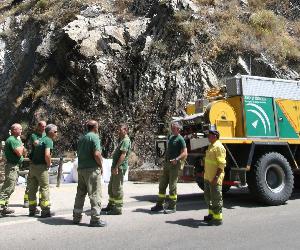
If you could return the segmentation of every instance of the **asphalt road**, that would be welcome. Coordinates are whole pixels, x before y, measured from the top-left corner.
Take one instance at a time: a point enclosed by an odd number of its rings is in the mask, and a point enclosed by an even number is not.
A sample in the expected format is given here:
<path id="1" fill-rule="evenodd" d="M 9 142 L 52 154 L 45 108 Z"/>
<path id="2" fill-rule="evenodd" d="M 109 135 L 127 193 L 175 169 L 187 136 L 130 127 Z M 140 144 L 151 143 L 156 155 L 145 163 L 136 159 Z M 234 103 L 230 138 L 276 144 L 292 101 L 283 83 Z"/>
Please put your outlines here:
<path id="1" fill-rule="evenodd" d="M 17 210 L 15 216 L 0 218 L 0 249 L 300 249 L 300 191 L 294 192 L 291 200 L 285 205 L 274 207 L 262 206 L 252 199 L 245 189 L 241 190 L 233 189 L 224 197 L 224 225 L 217 227 L 209 227 L 201 220 L 207 211 L 202 192 L 198 192 L 193 184 L 180 184 L 179 188 L 183 190 L 179 196 L 178 211 L 174 214 L 151 214 L 149 210 L 156 198 L 153 193 L 158 185 L 151 184 L 132 184 L 124 184 L 128 191 L 123 216 L 111 216 L 103 215 L 102 219 L 107 221 L 108 225 L 106 228 L 88 228 L 89 217 L 85 215 L 80 225 L 73 225 L 71 221 L 74 193 L 74 189 L 67 188 L 51 199 L 60 205 L 56 205 L 56 216 L 48 219 L 30 218 L 26 216 L 27 211 L 20 207 L 15 201 L 21 197 L 22 192 L 18 190 L 13 199 L 16 204 L 12 204 Z M 56 192 L 53 188 L 52 194 Z"/>

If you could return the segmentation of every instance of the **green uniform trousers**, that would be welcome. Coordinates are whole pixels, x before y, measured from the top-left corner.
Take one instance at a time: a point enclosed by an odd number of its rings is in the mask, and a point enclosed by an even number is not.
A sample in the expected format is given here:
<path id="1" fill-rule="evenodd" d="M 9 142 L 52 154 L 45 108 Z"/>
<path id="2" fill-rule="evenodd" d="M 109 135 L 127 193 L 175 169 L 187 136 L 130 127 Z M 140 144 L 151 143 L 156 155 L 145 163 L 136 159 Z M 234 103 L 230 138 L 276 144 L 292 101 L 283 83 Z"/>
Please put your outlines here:
<path id="1" fill-rule="evenodd" d="M 207 204 L 209 210 L 209 214 L 213 215 L 213 218 L 217 220 L 222 220 L 222 209 L 223 205 L 222 190 L 222 186 L 220 185 L 212 185 L 208 180 L 204 180 L 204 197 Z"/>
<path id="2" fill-rule="evenodd" d="M 98 168 L 87 168 L 85 169 L 78 169 L 78 182 L 73 213 L 74 218 L 81 218 L 83 210 L 86 194 L 88 194 L 90 200 L 91 208 L 91 221 L 97 221 L 100 219 L 101 203 L 102 195 L 101 178 L 102 180 L 101 174 L 101 170 Z"/>
<path id="3" fill-rule="evenodd" d="M 164 164 L 163 173 L 161 177 L 160 176 L 159 188 L 159 192 L 157 202 L 158 205 L 163 205 L 165 201 L 166 197 L 166 190 L 169 184 L 169 197 L 170 201 L 169 204 L 170 208 L 174 208 L 176 207 L 177 197 L 177 184 L 179 172 L 183 164 L 180 160 L 176 165 L 171 164 L 168 160 Z"/>
<path id="4" fill-rule="evenodd" d="M 122 210 L 123 204 L 123 186 L 124 176 L 126 172 L 126 170 L 119 169 L 118 174 L 116 175 L 114 175 L 111 173 L 109 184 L 108 186 L 109 202 L 108 206 L 114 209 L 118 210 Z"/>
<path id="5" fill-rule="evenodd" d="M 27 182 L 26 185 L 24 196 L 24 202 L 29 201 L 29 190 L 30 182 L 30 178 L 29 174 L 28 174 L 26 182 Z"/>
<path id="6" fill-rule="evenodd" d="M 29 200 L 29 190 L 31 179 L 29 174 L 28 174 L 26 182 L 27 182 L 26 185 L 24 196 L 24 202 L 28 202 Z M 41 202 L 41 190 L 39 193 L 39 199 Z"/>
<path id="7" fill-rule="evenodd" d="M 14 192 L 17 180 L 18 179 L 19 165 L 17 164 L 6 163 L 5 168 L 5 180 L 2 187 L 1 186 L 0 195 L 0 207 L 4 207 L 8 205 L 8 202 L 11 195 Z"/>
<path id="8" fill-rule="evenodd" d="M 50 203 L 49 182 L 49 178 L 48 169 L 46 164 L 31 164 L 29 174 L 30 178 L 29 193 L 29 210 L 31 211 L 35 211 L 37 205 L 37 201 L 36 194 L 38 190 L 39 189 L 40 189 L 41 197 L 40 206 L 42 210 L 42 211 L 46 212 L 50 210 Z"/>

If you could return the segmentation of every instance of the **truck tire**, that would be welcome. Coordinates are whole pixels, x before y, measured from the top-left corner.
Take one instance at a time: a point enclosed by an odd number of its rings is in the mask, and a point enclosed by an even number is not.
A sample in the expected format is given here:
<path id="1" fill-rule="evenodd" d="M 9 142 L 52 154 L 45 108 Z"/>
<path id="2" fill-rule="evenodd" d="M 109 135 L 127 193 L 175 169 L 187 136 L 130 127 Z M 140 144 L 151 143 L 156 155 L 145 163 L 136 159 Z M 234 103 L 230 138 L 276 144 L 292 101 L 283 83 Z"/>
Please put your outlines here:
<path id="1" fill-rule="evenodd" d="M 248 186 L 250 191 L 257 199 L 265 204 L 270 205 L 280 205 L 285 203 L 290 197 L 292 193 L 294 184 L 293 172 L 292 171 L 288 161 L 284 156 L 276 152 L 271 152 L 265 154 L 258 159 L 255 165 L 251 169 L 247 178 Z"/>
<path id="2" fill-rule="evenodd" d="M 195 180 L 200 189 L 204 191 L 204 179 L 205 178 L 198 176 L 197 175 Z M 228 192 L 230 190 L 231 186 L 225 185 L 223 185 L 222 188 L 222 193 L 224 194 Z"/>

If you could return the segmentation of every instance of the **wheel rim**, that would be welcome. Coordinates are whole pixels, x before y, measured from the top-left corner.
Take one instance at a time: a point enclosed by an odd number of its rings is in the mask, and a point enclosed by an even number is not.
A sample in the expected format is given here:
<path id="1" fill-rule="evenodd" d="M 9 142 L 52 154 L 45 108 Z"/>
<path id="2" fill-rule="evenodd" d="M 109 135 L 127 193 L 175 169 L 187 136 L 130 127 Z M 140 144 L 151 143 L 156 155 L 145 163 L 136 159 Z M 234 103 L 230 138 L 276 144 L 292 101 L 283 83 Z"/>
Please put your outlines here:
<path id="1" fill-rule="evenodd" d="M 269 164 L 267 168 L 265 174 L 265 181 L 268 188 L 270 190 L 274 193 L 278 193 L 282 191 L 285 186 L 285 174 L 283 170 L 280 166 L 281 165 L 273 164 Z"/>

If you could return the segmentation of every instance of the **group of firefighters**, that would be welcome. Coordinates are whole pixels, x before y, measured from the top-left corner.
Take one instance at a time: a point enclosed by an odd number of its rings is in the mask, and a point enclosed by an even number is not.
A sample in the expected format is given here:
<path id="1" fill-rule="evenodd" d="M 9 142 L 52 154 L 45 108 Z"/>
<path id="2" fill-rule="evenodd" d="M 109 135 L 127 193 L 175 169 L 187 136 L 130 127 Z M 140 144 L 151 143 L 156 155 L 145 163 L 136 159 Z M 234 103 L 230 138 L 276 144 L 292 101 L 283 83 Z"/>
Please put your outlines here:
<path id="1" fill-rule="evenodd" d="M 81 222 L 85 198 L 88 193 L 91 206 L 91 212 L 90 227 L 106 227 L 106 222 L 100 219 L 100 212 L 112 215 L 121 215 L 123 204 L 123 184 L 124 176 L 128 168 L 128 160 L 131 149 L 131 142 L 129 137 L 127 124 L 123 123 L 118 126 L 118 134 L 119 138 L 118 145 L 114 151 L 112 157 L 111 175 L 108 187 L 109 200 L 107 206 L 101 209 L 101 178 L 103 170 L 102 166 L 103 162 L 101 153 L 102 149 L 99 134 L 99 125 L 97 121 L 89 120 L 86 124 L 87 133 L 80 137 L 77 150 L 78 160 L 78 183 L 73 212 L 73 223 L 77 225 Z M 48 124 L 44 121 L 39 121 L 35 132 L 31 135 L 30 140 L 31 149 L 29 154 L 30 164 L 26 190 L 24 197 L 24 206 L 29 208 L 29 216 L 34 216 L 40 213 L 36 195 L 39 189 L 40 196 L 41 218 L 51 217 L 49 194 L 49 180 L 48 171 L 51 165 L 51 159 L 53 144 L 57 136 L 57 126 L 53 124 Z M 218 226 L 222 224 L 222 209 L 223 205 L 222 194 L 222 185 L 226 163 L 226 151 L 219 139 L 219 132 L 215 130 L 209 130 L 208 137 L 210 144 L 207 149 L 204 164 L 205 169 L 204 176 L 204 195 L 208 208 L 208 215 L 204 216 L 204 221 L 209 225 L 214 225 Z M 172 213 L 176 212 L 177 194 L 177 182 L 179 173 L 183 168 L 188 153 L 184 138 L 180 134 L 181 124 L 174 121 L 171 125 L 171 135 L 168 140 L 168 145 L 162 174 L 159 184 L 159 192 L 156 204 L 150 211 L 157 212 Z M 4 154 L 6 158 L 5 173 L 5 180 L 0 190 L 0 217 L 13 213 L 15 212 L 8 207 L 8 201 L 15 188 L 19 170 L 27 151 L 20 138 L 22 131 L 22 126 L 16 123 L 11 126 L 10 135 L 5 143 Z M 169 199 L 166 204 L 166 190 L 169 185 Z"/>

